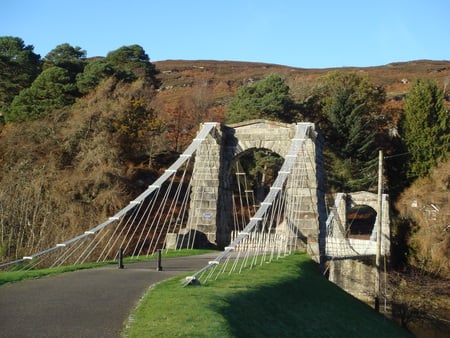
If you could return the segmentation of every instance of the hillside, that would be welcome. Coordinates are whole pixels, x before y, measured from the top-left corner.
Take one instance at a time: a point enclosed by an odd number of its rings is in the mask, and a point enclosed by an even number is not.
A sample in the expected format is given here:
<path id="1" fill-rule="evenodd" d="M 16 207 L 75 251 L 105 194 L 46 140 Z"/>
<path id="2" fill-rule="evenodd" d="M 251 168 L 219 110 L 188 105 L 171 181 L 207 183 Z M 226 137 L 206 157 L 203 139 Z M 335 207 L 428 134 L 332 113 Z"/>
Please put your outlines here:
<path id="1" fill-rule="evenodd" d="M 450 109 L 450 61 L 419 60 L 364 68 L 304 69 L 272 64 L 202 60 L 195 61 L 169 60 L 154 63 L 157 70 L 158 89 L 142 80 L 126 82 L 108 78 L 69 107 L 52 112 L 32 121 L 0 125 L 0 261 L 22 256 L 45 249 L 80 233 L 102 222 L 140 193 L 159 175 L 194 138 L 200 123 L 208 121 L 225 122 L 224 113 L 228 104 L 241 85 L 257 82 L 270 74 L 278 74 L 288 84 L 292 98 L 297 102 L 305 102 L 322 76 L 332 71 L 351 71 L 368 77 L 372 83 L 386 89 L 387 99 L 382 113 L 386 128 L 396 129 L 405 96 L 415 79 L 435 79 L 446 93 L 446 105 Z M 397 221 L 392 224 L 396 247 L 394 260 L 409 259 L 409 263 L 444 278 L 440 283 L 445 286 L 448 279 L 449 235 L 448 227 L 449 191 L 449 162 L 441 166 L 430 180 L 419 181 L 401 195 L 401 202 L 397 206 Z M 423 237 L 419 222 L 428 211 L 435 215 L 437 220 L 427 219 L 425 223 L 438 231 Z M 415 251 L 420 253 L 421 262 L 409 258 Z M 420 208 L 411 209 L 411 201 L 419 202 Z M 427 245 L 437 248 L 430 257 Z M 410 215 L 417 215 L 418 209 L 421 213 L 410 223 Z M 416 243 L 423 239 L 424 249 Z"/>
<path id="2" fill-rule="evenodd" d="M 215 104 L 224 104 L 236 90 L 238 86 L 259 80 L 272 73 L 278 74 L 287 82 L 295 99 L 305 97 L 318 78 L 331 71 L 352 71 L 367 76 L 376 84 L 385 88 L 388 100 L 386 107 L 395 109 L 402 107 L 399 103 L 409 89 L 412 82 L 418 78 L 429 78 L 437 80 L 443 86 L 448 85 L 450 80 L 450 61 L 436 61 L 422 60 L 393 63 L 381 66 L 357 68 L 358 67 L 318 69 L 295 68 L 281 65 L 258 63 L 219 61 L 201 61 L 170 60 L 155 62 L 156 67 L 160 72 L 159 77 L 162 83 L 157 99 L 167 102 L 177 99 L 184 99 L 187 95 L 192 93 L 188 88 L 194 89 L 207 88 L 213 93 L 211 100 L 217 99 Z"/>
<path id="3" fill-rule="evenodd" d="M 450 61 L 413 61 L 365 68 L 327 69 L 305 69 L 276 65 L 244 62 L 167 60 L 155 63 L 160 88 L 155 88 L 142 81 L 128 83 L 118 82 L 112 78 L 104 81 L 88 94 L 82 97 L 69 109 L 59 110 L 33 121 L 8 124 L 0 128 L 0 176 L 1 182 L 0 199 L 3 210 L 2 256 L 21 255 L 24 247 L 42 249 L 50 243 L 85 229 L 101 221 L 139 192 L 158 175 L 159 171 L 170 164 L 177 152 L 183 151 L 195 135 L 201 122 L 210 121 L 225 122 L 224 113 L 228 103 L 241 85 L 254 82 L 274 73 L 284 78 L 295 101 L 302 102 L 310 95 L 319 78 L 328 72 L 336 70 L 354 71 L 367 76 L 373 83 L 386 89 L 388 99 L 383 113 L 388 125 L 396 126 L 403 98 L 415 78 L 433 78 L 445 87 L 450 79 Z M 55 229 L 42 235 L 42 228 L 50 224 L 63 224 L 64 234 Z M 128 112 L 134 109 L 136 113 L 130 126 Z M 149 127 L 151 132 L 141 131 Z M 13 224 L 27 224 L 22 227 Z"/>

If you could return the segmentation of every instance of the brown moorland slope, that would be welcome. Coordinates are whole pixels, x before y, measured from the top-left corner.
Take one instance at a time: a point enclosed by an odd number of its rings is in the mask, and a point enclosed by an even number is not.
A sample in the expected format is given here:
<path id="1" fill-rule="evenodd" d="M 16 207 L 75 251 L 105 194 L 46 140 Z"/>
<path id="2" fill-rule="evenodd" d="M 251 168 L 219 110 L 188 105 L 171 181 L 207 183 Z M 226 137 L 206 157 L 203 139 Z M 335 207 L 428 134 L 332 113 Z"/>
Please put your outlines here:
<path id="1" fill-rule="evenodd" d="M 368 76 L 372 82 L 387 89 L 388 106 L 393 101 L 400 101 L 407 92 L 412 82 L 417 78 L 428 79 L 433 79 L 443 86 L 449 86 L 450 76 L 450 61 L 445 60 L 441 61 L 421 60 L 391 63 L 386 65 L 370 67 L 353 67 L 337 68 L 315 69 L 297 68 L 273 64 L 227 61 L 198 60 L 194 61 L 179 60 L 155 61 L 156 68 L 160 71 L 159 78 L 162 83 L 160 91 L 168 101 L 181 98 L 187 91 L 182 88 L 212 87 L 215 97 L 226 99 L 234 93 L 238 86 L 259 80 L 272 73 L 279 75 L 287 82 L 294 97 L 302 97 L 301 91 L 312 86 L 317 78 L 331 71 L 344 71 L 357 72 L 362 75 Z"/>

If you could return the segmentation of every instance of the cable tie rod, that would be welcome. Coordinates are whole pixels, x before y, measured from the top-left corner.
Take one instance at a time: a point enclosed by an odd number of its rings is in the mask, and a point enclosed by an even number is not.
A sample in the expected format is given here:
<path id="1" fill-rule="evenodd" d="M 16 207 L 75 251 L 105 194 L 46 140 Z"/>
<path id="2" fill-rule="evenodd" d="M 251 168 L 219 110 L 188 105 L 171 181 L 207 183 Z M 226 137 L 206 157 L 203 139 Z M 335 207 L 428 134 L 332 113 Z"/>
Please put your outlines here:
<path id="1" fill-rule="evenodd" d="M 33 256 L 24 256 L 23 259 L 26 260 L 32 260 L 33 258 Z"/>
<path id="2" fill-rule="evenodd" d="M 115 216 L 111 217 L 109 217 L 109 220 L 113 221 L 118 220 L 119 220 L 119 217 Z"/>
<path id="3" fill-rule="evenodd" d="M 216 260 L 212 260 L 214 261 L 210 261 L 209 260 L 208 265 L 219 265 L 220 262 Z"/>
<path id="4" fill-rule="evenodd" d="M 66 244 L 62 243 L 58 244 L 56 244 L 56 247 L 66 247 Z"/>
<path id="5" fill-rule="evenodd" d="M 92 235 L 96 233 L 93 231 L 86 231 L 83 233 L 90 235 Z"/>
<path id="6" fill-rule="evenodd" d="M 228 246 L 223 249 L 226 251 L 231 251 L 235 249 L 235 247 L 233 246 Z"/>

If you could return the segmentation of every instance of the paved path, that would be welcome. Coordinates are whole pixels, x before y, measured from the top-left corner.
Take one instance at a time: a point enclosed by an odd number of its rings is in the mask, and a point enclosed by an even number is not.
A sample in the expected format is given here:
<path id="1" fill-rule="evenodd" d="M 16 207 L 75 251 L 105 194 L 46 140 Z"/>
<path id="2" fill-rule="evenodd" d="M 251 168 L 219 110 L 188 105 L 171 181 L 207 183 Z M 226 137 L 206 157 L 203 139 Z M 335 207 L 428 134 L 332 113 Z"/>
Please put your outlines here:
<path id="1" fill-rule="evenodd" d="M 120 333 L 128 316 L 146 290 L 153 284 L 179 274 L 196 271 L 206 265 L 208 261 L 216 257 L 217 253 L 182 258 L 162 259 L 162 265 L 163 271 L 156 271 L 156 261 L 127 264 L 123 270 L 114 265 L 93 269 L 65 273 L 33 280 L 28 280 L 0 286 L 0 337 L 21 337 L 25 338 L 40 337 L 96 337 L 120 337 Z"/>

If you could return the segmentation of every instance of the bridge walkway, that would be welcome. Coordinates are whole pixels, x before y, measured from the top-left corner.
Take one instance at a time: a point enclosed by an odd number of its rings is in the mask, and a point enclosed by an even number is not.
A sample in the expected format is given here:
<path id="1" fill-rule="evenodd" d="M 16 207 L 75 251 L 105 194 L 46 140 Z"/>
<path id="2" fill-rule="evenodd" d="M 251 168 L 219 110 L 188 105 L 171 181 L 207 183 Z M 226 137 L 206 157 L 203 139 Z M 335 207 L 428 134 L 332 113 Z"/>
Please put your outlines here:
<path id="1" fill-rule="evenodd" d="M 125 269 L 118 269 L 117 264 L 94 269 L 74 271 L 33 280 L 28 280 L 0 286 L 0 337 L 48 337 L 96 337 L 119 337 L 128 316 L 144 293 L 151 285 L 174 276 L 194 271 L 208 264 L 208 261 L 216 257 L 218 253 L 212 253 L 197 256 L 162 259 L 162 271 L 157 271 L 157 265 L 156 260 L 144 262 L 125 264 Z"/>

